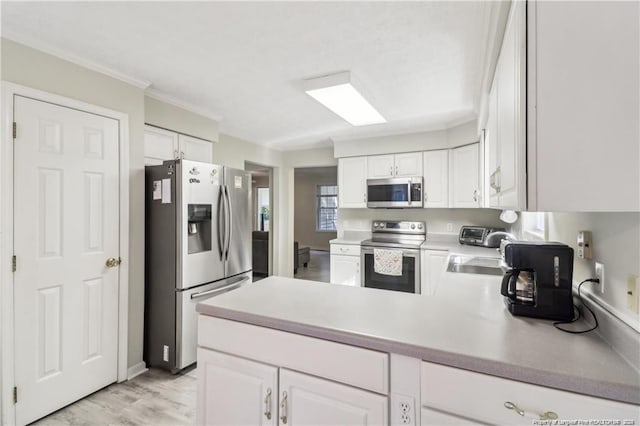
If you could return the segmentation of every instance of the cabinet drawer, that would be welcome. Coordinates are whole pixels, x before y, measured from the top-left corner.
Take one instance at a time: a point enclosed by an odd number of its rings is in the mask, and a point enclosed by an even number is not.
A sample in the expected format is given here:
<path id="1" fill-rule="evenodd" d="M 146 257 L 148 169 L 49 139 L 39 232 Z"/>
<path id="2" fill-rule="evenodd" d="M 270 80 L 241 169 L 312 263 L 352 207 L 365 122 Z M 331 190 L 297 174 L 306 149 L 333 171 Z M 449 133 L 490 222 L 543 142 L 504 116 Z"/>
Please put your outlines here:
<path id="1" fill-rule="evenodd" d="M 330 253 L 333 254 L 360 256 L 360 245 L 342 244 L 330 244 Z"/>
<path id="2" fill-rule="evenodd" d="M 388 394 L 389 362 L 388 354 L 371 350 L 273 329 L 208 316 L 200 315 L 198 326 L 198 346 L 203 347 L 310 374 L 383 394 Z"/>
<path id="3" fill-rule="evenodd" d="M 540 413 L 555 412 L 560 420 L 592 419 L 599 420 L 634 420 L 636 425 L 640 420 L 640 407 L 630 404 L 622 403 L 529 384 L 426 362 L 423 362 L 421 368 L 421 403 L 424 408 L 436 410 L 484 423 L 499 424 L 515 424 L 532 425 L 532 419 L 539 420 Z M 517 414 L 515 410 L 505 408 L 506 401 L 512 403 L 524 411 L 524 416 Z"/>

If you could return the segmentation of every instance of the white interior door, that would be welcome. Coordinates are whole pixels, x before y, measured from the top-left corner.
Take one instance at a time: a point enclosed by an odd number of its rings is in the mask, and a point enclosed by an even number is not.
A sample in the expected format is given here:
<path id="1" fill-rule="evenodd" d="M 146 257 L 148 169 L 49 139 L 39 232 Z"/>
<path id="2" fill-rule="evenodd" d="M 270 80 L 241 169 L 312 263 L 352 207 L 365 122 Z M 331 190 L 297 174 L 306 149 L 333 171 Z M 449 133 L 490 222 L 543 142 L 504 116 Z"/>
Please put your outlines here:
<path id="1" fill-rule="evenodd" d="M 17 257 L 17 269 L 14 275 L 15 349 L 15 384 L 18 389 L 18 401 L 16 405 L 16 424 L 25 424 L 42 417 L 117 380 L 118 317 L 118 267 L 107 268 L 105 261 L 109 258 L 119 258 L 119 122 L 113 119 L 16 95 L 14 106 L 17 135 L 14 145 L 14 252 Z"/>

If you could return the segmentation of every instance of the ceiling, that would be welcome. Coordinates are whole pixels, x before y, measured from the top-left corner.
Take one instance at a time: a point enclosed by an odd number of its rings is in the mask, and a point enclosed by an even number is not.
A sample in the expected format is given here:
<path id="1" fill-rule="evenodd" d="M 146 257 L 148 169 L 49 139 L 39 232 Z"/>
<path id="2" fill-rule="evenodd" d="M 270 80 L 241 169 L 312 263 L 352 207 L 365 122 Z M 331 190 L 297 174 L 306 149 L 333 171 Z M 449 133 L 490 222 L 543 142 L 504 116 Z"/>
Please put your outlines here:
<path id="1" fill-rule="evenodd" d="M 148 84 L 151 91 L 220 120 L 220 132 L 279 149 L 292 149 L 328 145 L 337 140 L 444 128 L 476 118 L 478 108 L 488 28 L 488 3 L 478 1 L 418 2 L 48 2 L 2 2 L 2 35 L 16 41 L 121 74 Z M 385 124 L 353 127 L 304 93 L 301 83 L 304 79 L 346 70 L 351 71 L 365 89 L 367 97 L 387 120 Z"/>

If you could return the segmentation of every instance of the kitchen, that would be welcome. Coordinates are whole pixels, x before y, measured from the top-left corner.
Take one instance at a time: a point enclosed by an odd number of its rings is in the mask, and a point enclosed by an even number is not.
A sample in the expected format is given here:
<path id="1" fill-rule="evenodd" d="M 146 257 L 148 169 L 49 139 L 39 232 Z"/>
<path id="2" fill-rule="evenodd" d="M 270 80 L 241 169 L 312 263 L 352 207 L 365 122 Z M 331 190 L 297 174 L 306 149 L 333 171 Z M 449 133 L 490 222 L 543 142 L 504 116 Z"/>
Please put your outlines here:
<path id="1" fill-rule="evenodd" d="M 482 129 L 487 116 L 492 117 L 488 107 L 466 111 L 462 102 L 452 106 L 443 103 L 440 110 L 421 122 L 405 115 L 407 121 L 399 124 L 388 134 L 358 132 L 314 102 L 301 89 L 295 94 L 315 108 L 335 128 L 321 139 L 332 137 L 333 146 L 309 144 L 306 150 L 295 144 L 283 151 L 277 144 L 271 147 L 250 142 L 251 138 L 242 137 L 242 121 L 233 122 L 232 117 L 206 118 L 215 116 L 215 101 L 207 104 L 210 110 L 198 105 L 201 98 L 196 95 L 189 97 L 191 103 L 175 98 L 181 91 L 175 88 L 173 98 L 145 88 L 150 83 L 143 78 L 132 78 L 116 65 L 127 63 L 126 51 L 121 51 L 121 63 L 105 46 L 103 51 L 92 50 L 106 45 L 106 41 L 96 46 L 74 46 L 71 38 L 55 41 L 54 34 L 60 34 L 60 28 L 55 28 L 49 36 L 50 44 L 38 36 L 38 12 L 25 6 L 3 4 L 2 79 L 12 83 L 126 113 L 128 117 L 128 173 L 129 183 L 125 197 L 129 205 L 127 243 L 118 252 L 123 261 L 119 272 L 128 279 L 128 288 L 118 296 L 122 302 L 126 301 L 128 319 L 120 319 L 119 347 L 118 382 L 144 370 L 143 354 L 144 314 L 144 178 L 145 150 L 144 143 L 145 123 L 180 133 L 215 141 L 212 147 L 213 162 L 244 170 L 246 161 L 274 167 L 273 275 L 290 277 L 293 269 L 292 226 L 289 220 L 292 210 L 291 180 L 294 168 L 333 165 L 340 164 L 341 159 L 378 155 L 451 150 L 479 140 L 478 128 Z M 521 149 L 516 153 L 503 150 L 503 155 L 511 154 L 514 159 L 527 160 L 527 181 L 515 181 L 515 199 L 504 204 L 491 191 L 491 175 L 498 165 L 506 176 L 509 163 L 488 164 L 486 171 L 477 171 L 482 176 L 483 206 L 494 206 L 500 210 L 472 207 L 459 208 L 450 206 L 423 210 L 386 210 L 368 209 L 361 205 L 341 206 L 338 216 L 338 239 L 351 232 L 370 232 L 374 221 L 381 220 L 427 221 L 427 233 L 456 237 L 459 228 L 464 224 L 510 227 L 498 218 L 503 206 L 518 210 L 547 211 L 545 226 L 547 239 L 561 241 L 577 249 L 576 237 L 579 231 L 591 230 L 593 238 L 593 260 L 575 259 L 574 277 L 581 280 L 593 276 L 595 259 L 606 266 L 604 294 L 593 296 L 637 332 L 638 316 L 627 308 L 626 296 L 628 275 L 638 275 L 638 247 L 639 221 L 638 214 L 637 77 L 637 53 L 627 55 L 628 51 L 637 52 L 637 37 L 627 37 L 617 33 L 616 49 L 609 49 L 598 42 L 598 37 L 576 24 L 570 34 L 579 38 L 591 36 L 582 48 L 595 49 L 600 57 L 606 57 L 600 64 L 595 64 L 577 48 L 569 60 L 561 81 L 549 79 L 544 91 L 537 92 L 540 102 L 538 110 L 539 136 L 526 134 L 528 155 Z M 479 37 L 478 48 L 468 60 L 481 78 L 469 79 L 469 85 L 476 87 L 474 94 L 460 93 L 462 100 L 477 97 L 477 105 L 489 105 L 493 69 L 496 65 L 502 39 L 499 22 L 504 27 L 508 10 L 499 7 L 483 16 L 477 10 L 469 11 L 457 26 L 473 28 L 480 32 L 467 34 L 469 38 Z M 13 191 L 10 176 L 12 152 L 5 146 L 1 154 L 3 183 L 2 202 L 3 237 L 1 261 L 3 265 L 2 311 L 3 339 L 12 334 L 13 308 L 7 301 L 12 299 L 11 257 L 14 253 L 10 239 L 12 211 L 5 196 Z M 2 414 L 4 423 L 14 423 L 12 393 L 14 385 L 11 365 L 13 357 L 11 346 L 3 342 L 3 361 Z M 558 34 L 540 31 L 538 52 L 547 64 L 560 60 L 552 47 L 558 43 Z M 637 5 L 630 3 L 627 7 L 636 8 L 630 13 L 621 12 L 613 18 L 616 27 L 629 29 L 637 36 L 637 21 L 629 22 L 630 17 L 637 16 Z M 70 16 L 82 12 L 55 5 L 47 10 L 48 15 L 73 28 Z M 140 57 L 139 61 L 160 65 L 158 56 L 140 47 L 132 54 Z M 400 74 L 403 69 L 414 65 L 392 55 L 397 43 L 384 52 L 397 60 L 395 71 Z M 456 63 L 450 56 L 450 68 L 439 74 L 452 79 L 467 77 L 453 75 Z M 146 13 L 141 5 L 128 5 L 127 10 L 135 24 L 136 13 Z M 172 88 L 170 81 L 159 75 L 150 80 L 159 87 Z M 426 92 L 436 98 L 449 101 L 435 86 L 428 86 Z M 573 22 L 572 13 L 562 10 L 557 14 L 559 22 Z M 607 14 L 611 11 L 601 4 L 602 11 L 587 11 L 585 19 Z M 559 84 L 574 95 L 555 99 L 552 94 L 563 92 L 552 84 Z M 295 127 L 290 137 L 297 136 L 299 143 L 304 142 L 304 130 Z M 346 65 L 336 64 L 326 69 L 316 69 L 314 73 L 337 71 Z M 10 134 L 7 124 L 12 121 L 3 120 L 3 138 Z M 521 163 L 511 176 L 519 177 L 525 169 Z M 12 26 L 11 22 L 22 22 L 31 32 Z M 376 88 L 378 81 L 365 81 L 368 91 Z M 145 77 L 135 66 L 128 69 L 130 74 Z M 513 225 L 511 231 L 518 233 L 523 225 L 521 221 Z M 483 17 L 482 25 L 471 26 L 477 16 Z M 346 8 L 347 16 L 365 12 Z M 294 78 L 301 79 L 314 76 L 308 71 Z M 554 28 L 559 23 L 551 20 L 543 28 Z M 163 27 L 159 24 L 153 33 L 159 38 Z M 500 34 L 483 34 L 482 28 L 491 29 Z M 419 84 L 407 90 L 413 93 L 423 87 Z M 124 29 L 113 37 L 128 37 Z M 576 107 L 573 98 L 581 99 L 580 108 Z M 610 20 L 602 24 L 603 31 L 607 30 Z M 95 13 L 114 13 L 100 8 Z M 22 257 L 18 254 L 18 275 Z M 120 41 L 123 46 L 136 40 Z M 531 111 L 527 111 L 527 120 L 532 120 Z M 536 130 L 531 126 L 527 126 L 527 133 Z M 406 53 L 413 59 L 415 50 Z M 525 194 L 527 205 L 520 204 Z M 270 116 L 271 121 L 278 122 L 278 117 Z M 309 128 L 318 119 L 310 119 Z M 322 138 L 310 138 L 314 144 Z M 220 28 L 226 28 L 223 22 L 218 22 Z M 523 126 L 516 126 L 516 130 L 523 131 Z M 503 189 L 507 178 L 502 176 Z M 442 122 L 451 123 L 443 129 Z M 582 294 L 589 292 L 586 284 Z M 89 34 L 94 34 L 87 28 L 82 28 Z M 448 202 L 454 201 L 456 197 L 450 196 Z M 240 39 L 248 45 L 251 40 Z M 584 75 L 589 84 L 580 79 Z M 195 75 L 184 75 L 187 80 Z M 353 25 L 347 19 L 344 25 Z M 488 47 L 482 46 L 486 38 Z M 637 369 L 637 360 L 632 363 Z M 615 77 L 610 74 L 616 69 Z M 543 68 L 534 71 L 544 72 Z"/>

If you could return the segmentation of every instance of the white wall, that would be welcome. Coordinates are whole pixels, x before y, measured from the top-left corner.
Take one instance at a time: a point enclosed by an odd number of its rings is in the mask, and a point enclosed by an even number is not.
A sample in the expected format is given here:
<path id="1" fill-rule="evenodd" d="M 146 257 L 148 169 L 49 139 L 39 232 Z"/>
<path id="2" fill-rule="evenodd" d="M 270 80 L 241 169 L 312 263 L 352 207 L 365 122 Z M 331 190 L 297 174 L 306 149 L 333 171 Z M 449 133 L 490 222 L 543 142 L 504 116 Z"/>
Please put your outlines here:
<path id="1" fill-rule="evenodd" d="M 218 141 L 219 137 L 218 128 L 218 121 L 195 113 L 151 97 L 145 96 L 144 103 L 145 123 L 174 131 L 180 133 L 212 141 Z"/>
<path id="2" fill-rule="evenodd" d="M 317 185 L 337 185 L 337 167 L 328 167 L 323 169 L 321 174 L 316 168 L 312 173 L 305 172 L 305 168 L 299 168 L 295 170 L 295 178 L 294 189 L 295 193 L 294 208 L 294 239 L 299 242 L 300 247 L 307 246 L 315 250 L 329 250 L 330 246 L 329 241 L 336 238 L 337 232 L 316 231 L 317 198 L 316 189 Z"/>
<path id="3" fill-rule="evenodd" d="M 636 330 L 640 331 L 640 317 L 627 309 L 626 304 L 627 277 L 631 274 L 640 277 L 640 213 L 547 213 L 547 228 L 548 240 L 562 242 L 572 247 L 577 251 L 577 245 L 576 240 L 578 231 L 587 230 L 592 232 L 593 242 L 593 260 L 578 259 L 575 255 L 574 268 L 574 282 L 579 282 L 586 278 L 595 277 L 595 261 L 603 263 L 605 267 L 605 286 L 603 295 L 594 294 L 595 298 L 599 299 L 602 305 L 621 319 L 629 324 L 635 324 Z M 587 293 L 594 285 L 589 283 L 582 287 Z"/>
<path id="4" fill-rule="evenodd" d="M 444 234 L 448 233 L 457 235 L 461 226 L 466 225 L 478 225 L 483 226 L 506 227 L 504 223 L 499 220 L 500 211 L 489 209 L 338 209 L 338 236 L 342 236 L 345 231 L 370 231 L 372 220 L 394 220 L 427 221 L 427 239 L 430 233 Z M 452 231 L 447 230 L 447 224 L 452 224 Z"/>

